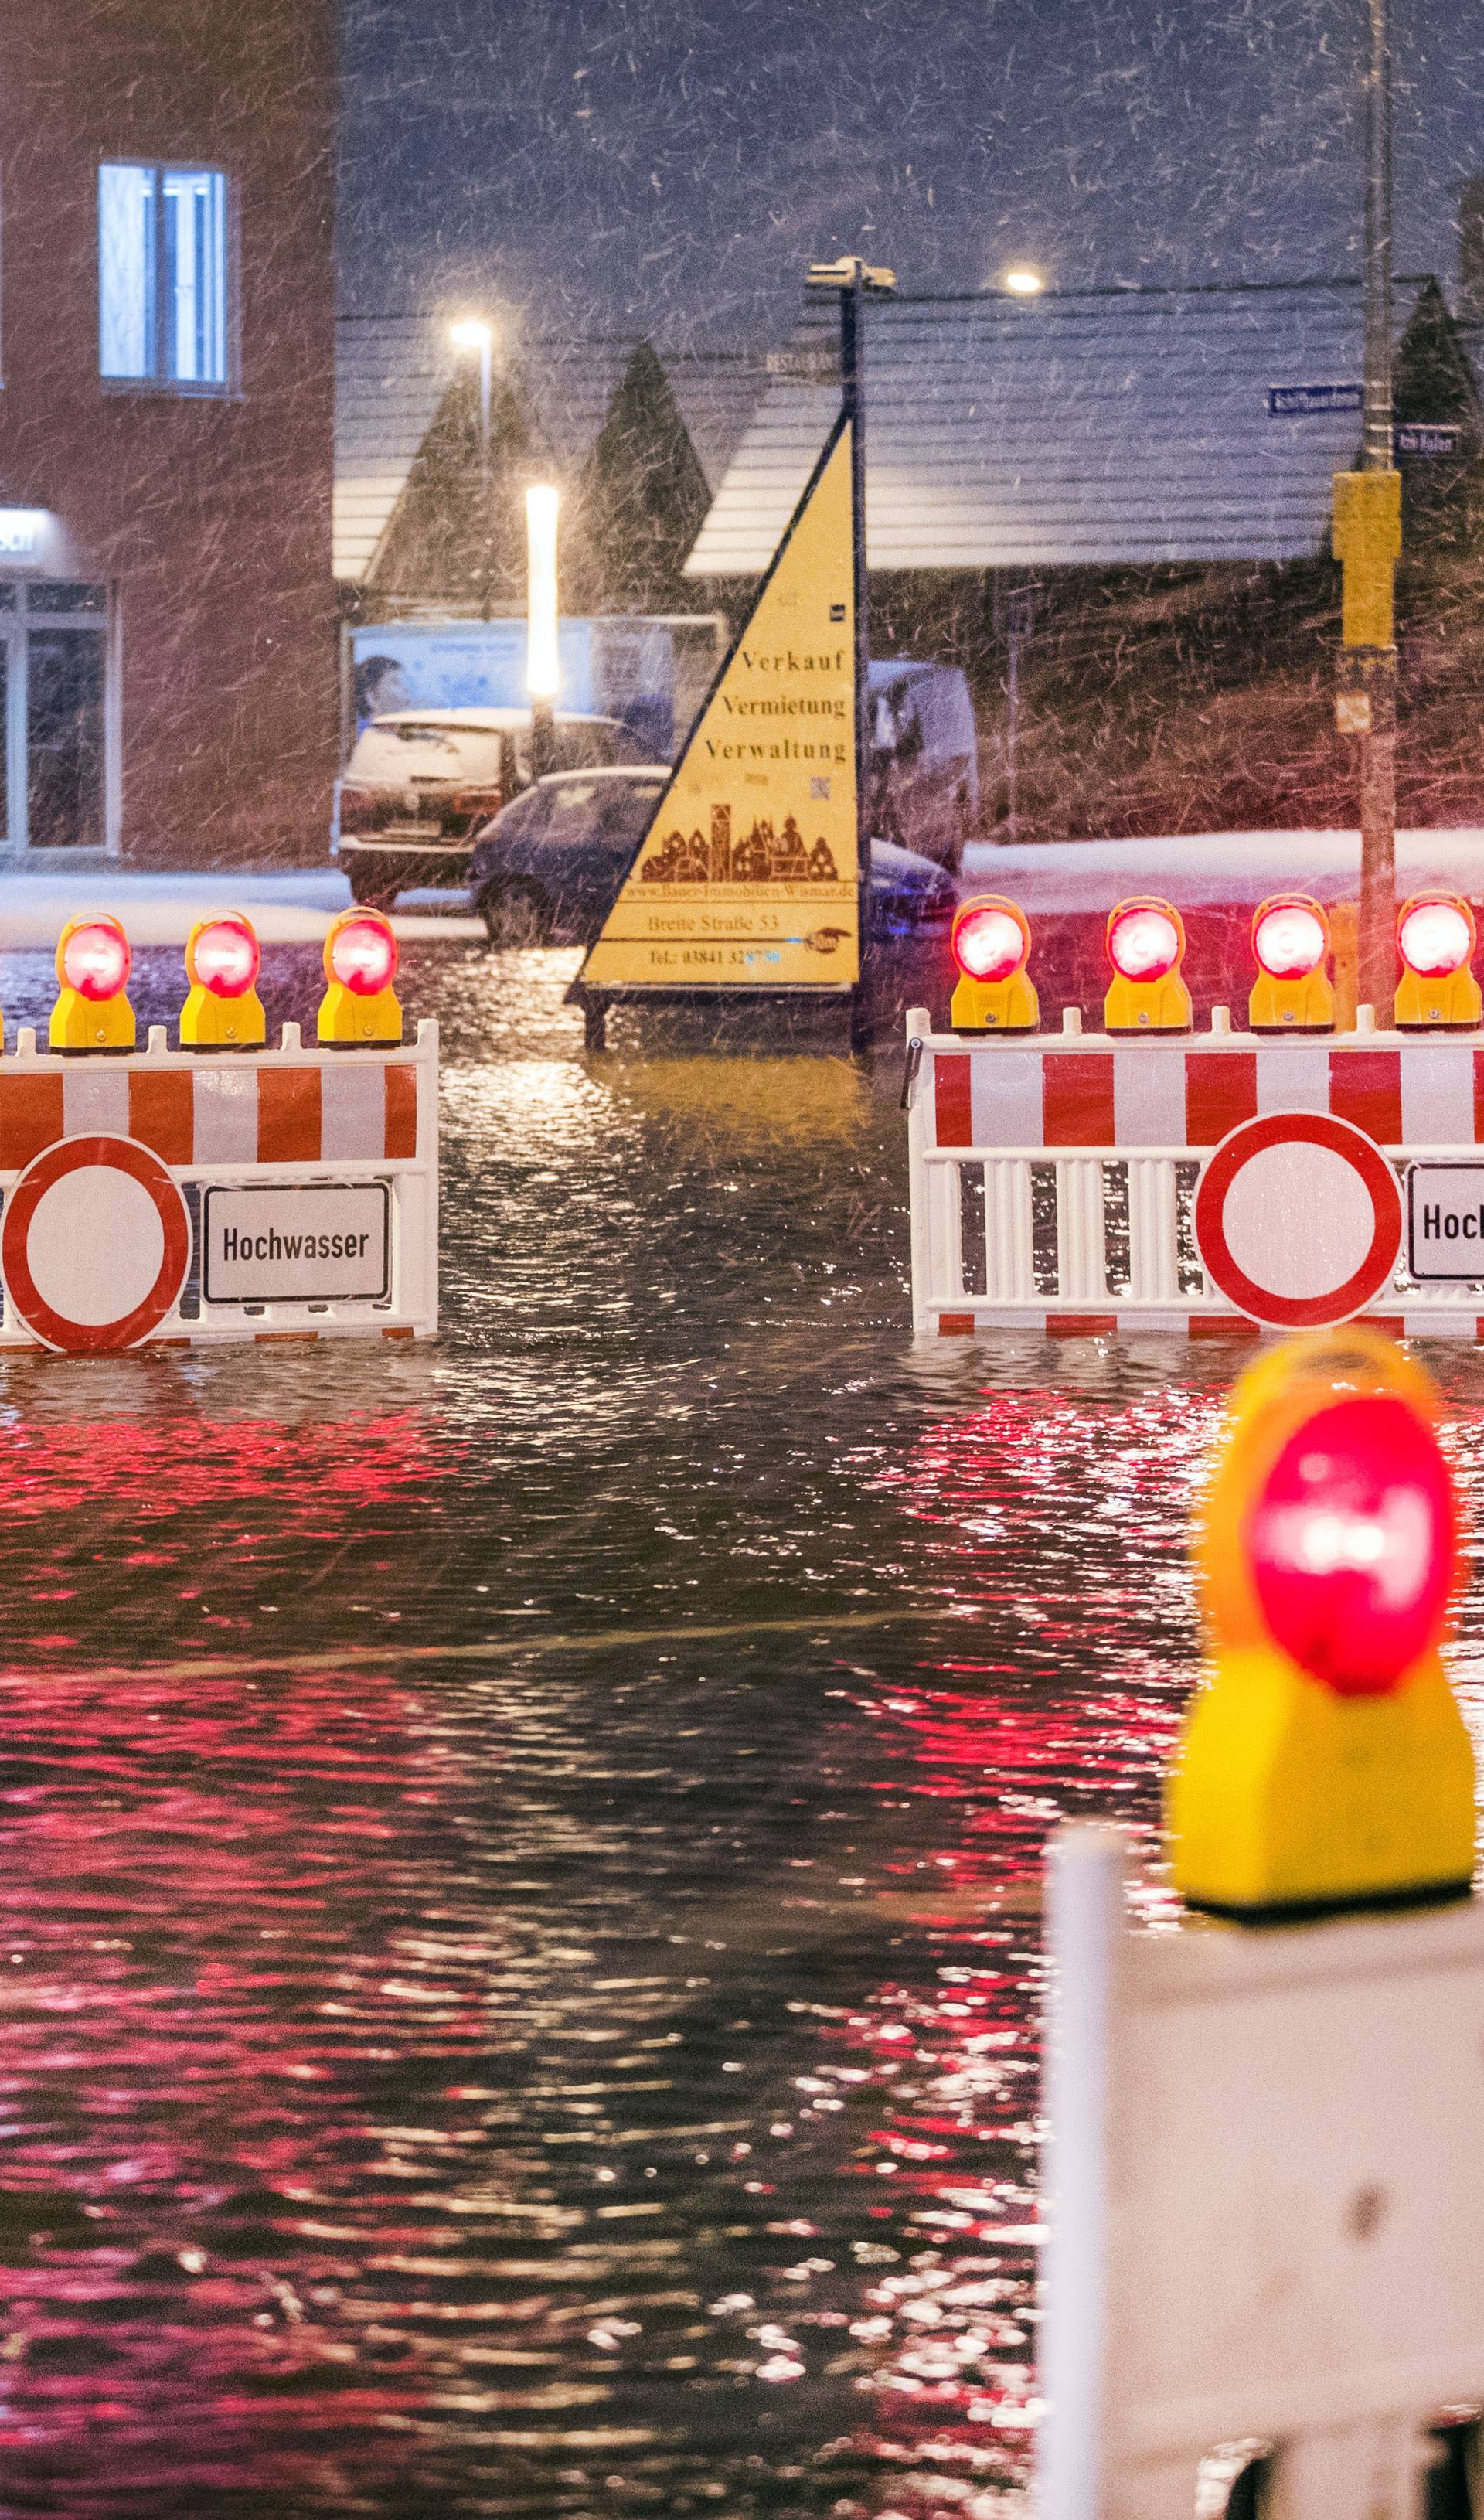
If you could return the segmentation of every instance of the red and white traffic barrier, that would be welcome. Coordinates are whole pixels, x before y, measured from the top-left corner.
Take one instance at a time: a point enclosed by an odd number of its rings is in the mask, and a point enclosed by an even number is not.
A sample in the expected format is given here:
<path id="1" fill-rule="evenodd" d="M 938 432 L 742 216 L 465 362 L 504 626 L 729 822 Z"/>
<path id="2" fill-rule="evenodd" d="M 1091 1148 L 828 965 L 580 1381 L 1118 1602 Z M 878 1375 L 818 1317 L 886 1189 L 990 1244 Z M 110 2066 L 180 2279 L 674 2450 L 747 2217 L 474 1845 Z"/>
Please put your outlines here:
<path id="1" fill-rule="evenodd" d="M 1313 1325 L 1364 1313 L 1409 1335 L 1484 1337 L 1484 1033 L 1448 1037 L 1370 1031 L 1285 1040 L 1234 1032 L 1218 1009 L 1210 1034 L 1122 1039 L 1068 1030 L 1030 1041 L 934 1033 L 924 1010 L 908 1014 L 908 1084 L 914 1314 L 919 1332 L 951 1335 L 1012 1326 L 1068 1336 L 1143 1328 L 1200 1333 Z"/>
<path id="2" fill-rule="evenodd" d="M 0 1059 L 0 1275 L 5 1280 L 0 1344 L 91 1353 L 142 1344 L 335 1336 L 430 1337 L 437 1328 L 437 1026 L 425 1020 L 411 1046 L 305 1051 L 296 1025 L 285 1025 L 280 1048 L 210 1056 L 167 1050 L 164 1028 L 154 1028 L 145 1052 L 82 1059 L 38 1052 L 33 1031 L 22 1030 L 15 1055 Z"/>

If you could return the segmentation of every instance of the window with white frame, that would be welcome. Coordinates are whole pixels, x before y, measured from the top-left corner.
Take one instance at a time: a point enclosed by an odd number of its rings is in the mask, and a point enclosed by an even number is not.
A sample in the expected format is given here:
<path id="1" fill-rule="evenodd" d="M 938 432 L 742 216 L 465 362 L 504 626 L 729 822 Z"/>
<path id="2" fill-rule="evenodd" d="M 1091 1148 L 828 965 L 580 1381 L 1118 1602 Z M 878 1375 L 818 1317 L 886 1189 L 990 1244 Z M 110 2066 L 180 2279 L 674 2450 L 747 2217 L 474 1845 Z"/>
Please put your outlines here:
<path id="1" fill-rule="evenodd" d="M 196 167 L 111 163 L 99 169 L 100 371 L 105 380 L 148 382 L 175 390 L 221 391 L 228 383 L 228 233 L 226 177 L 218 170 Z"/>

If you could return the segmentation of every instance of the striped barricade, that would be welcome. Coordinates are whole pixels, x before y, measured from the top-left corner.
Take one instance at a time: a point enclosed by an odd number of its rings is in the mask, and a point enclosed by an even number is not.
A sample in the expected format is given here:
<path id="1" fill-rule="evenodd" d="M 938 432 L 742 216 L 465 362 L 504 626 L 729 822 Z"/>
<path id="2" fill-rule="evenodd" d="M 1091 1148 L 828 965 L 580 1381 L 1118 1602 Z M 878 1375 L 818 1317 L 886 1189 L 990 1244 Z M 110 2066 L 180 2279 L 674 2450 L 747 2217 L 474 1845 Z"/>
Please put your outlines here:
<path id="1" fill-rule="evenodd" d="M 22 1029 L 15 1054 L 0 1058 L 0 1189 L 6 1199 L 0 1245 L 6 1282 L 0 1344 L 77 1347 L 337 1336 L 430 1337 L 438 1326 L 437 1024 L 422 1021 L 414 1044 L 393 1049 L 305 1051 L 297 1025 L 285 1025 L 279 1049 L 207 1055 L 169 1051 L 164 1027 L 153 1027 L 144 1052 L 84 1059 L 38 1051 L 34 1031 Z M 37 1292 L 17 1237 L 19 1201 L 84 1171 L 84 1150 L 113 1149 L 97 1159 L 125 1170 L 119 1144 L 134 1148 L 137 1179 L 156 1185 L 168 1245 L 180 1206 L 189 1257 L 180 1289 L 144 1336 L 67 1337 L 34 1330 L 67 1309 L 66 1259 L 48 1262 L 58 1286 Z M 218 1283 L 210 1283 L 209 1196 L 243 1192 L 289 1193 L 258 1209 L 236 1207 L 220 1238 Z M 350 1211 L 301 1194 L 342 1192 L 366 1188 L 357 1237 L 345 1230 Z M 83 1244 L 95 1230 L 85 1186 L 73 1202 Z M 246 1250 L 268 1292 L 253 1292 L 240 1255 Z M 302 1293 L 281 1291 L 296 1276 L 307 1282 Z M 358 1283 L 354 1294 L 335 1291 L 339 1282 Z"/>
<path id="2" fill-rule="evenodd" d="M 1126 1041 L 1079 1032 L 1015 1041 L 934 1034 L 924 1010 L 908 1013 L 908 1086 L 914 1319 L 919 1332 L 951 1335 L 1009 1326 L 1067 1336 L 1138 1329 L 1257 1336 L 1257 1327 L 1209 1282 L 1196 1247 L 1193 1210 L 1203 1160 L 1239 1124 L 1270 1113 L 1325 1113 L 1365 1133 L 1399 1175 L 1414 1161 L 1465 1161 L 1484 1141 L 1484 1034 L 1426 1038 L 1369 1030 L 1293 1041 L 1234 1032 L 1218 1009 L 1208 1035 Z M 1484 1254 L 1478 1280 L 1419 1285 L 1402 1263 L 1366 1312 L 1407 1334 L 1476 1338 L 1484 1334 Z"/>

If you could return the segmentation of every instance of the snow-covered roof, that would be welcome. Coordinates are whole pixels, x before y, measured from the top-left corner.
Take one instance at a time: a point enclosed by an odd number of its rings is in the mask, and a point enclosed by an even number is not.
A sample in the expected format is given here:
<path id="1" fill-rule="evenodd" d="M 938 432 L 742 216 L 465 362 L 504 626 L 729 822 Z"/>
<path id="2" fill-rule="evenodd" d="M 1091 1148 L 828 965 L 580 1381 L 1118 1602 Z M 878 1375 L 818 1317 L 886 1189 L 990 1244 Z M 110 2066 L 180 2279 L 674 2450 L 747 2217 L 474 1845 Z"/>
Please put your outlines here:
<path id="1" fill-rule="evenodd" d="M 889 299 L 865 310 L 868 563 L 875 568 L 990 568 L 1299 559 L 1327 547 L 1332 473 L 1355 458 L 1362 420 L 1351 396 L 1310 396 L 1307 409 L 1284 409 L 1281 388 L 1357 388 L 1362 374 L 1363 299 L 1359 282 L 1317 283 Z M 836 312 L 833 297 L 808 305 L 788 350 L 772 358 L 765 391 L 686 564 L 690 576 L 755 575 L 768 564 L 838 408 Z M 1395 289 L 1397 338 L 1405 332 L 1424 284 L 1409 280 Z"/>
<path id="2" fill-rule="evenodd" d="M 337 327 L 335 576 L 357 583 L 367 576 L 416 458 L 461 362 L 443 319 L 430 315 L 341 317 Z M 525 337 L 517 360 L 520 383 L 541 443 L 561 470 L 573 477 L 585 463 L 640 341 L 634 337 L 559 338 Z M 657 351 L 707 484 L 717 489 L 756 406 L 767 369 L 762 352 L 724 348 Z"/>
<path id="3" fill-rule="evenodd" d="M 418 451 L 440 405 L 458 356 L 448 339 L 446 325 L 427 315 L 341 317 L 337 325 L 333 519 L 334 572 L 337 579 L 359 583 L 367 574 Z"/>

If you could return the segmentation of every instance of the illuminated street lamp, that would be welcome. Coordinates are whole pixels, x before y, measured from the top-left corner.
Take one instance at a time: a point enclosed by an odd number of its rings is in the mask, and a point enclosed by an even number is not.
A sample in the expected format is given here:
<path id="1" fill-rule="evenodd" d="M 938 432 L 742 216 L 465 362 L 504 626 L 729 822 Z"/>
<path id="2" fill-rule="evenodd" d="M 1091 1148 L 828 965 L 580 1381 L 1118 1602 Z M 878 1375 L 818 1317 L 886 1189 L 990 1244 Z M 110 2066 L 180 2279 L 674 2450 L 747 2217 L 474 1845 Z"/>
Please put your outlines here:
<path id="1" fill-rule="evenodd" d="M 560 493 L 552 484 L 533 484 L 526 490 L 528 636 L 526 679 L 532 713 L 532 770 L 538 779 L 552 765 L 554 706 L 560 688 L 558 552 Z"/>
<path id="2" fill-rule="evenodd" d="M 450 338 L 456 348 L 478 357 L 482 541 L 480 568 L 481 588 L 481 618 L 490 618 L 493 553 L 490 419 L 493 327 L 480 318 L 463 318 L 450 326 Z"/>

